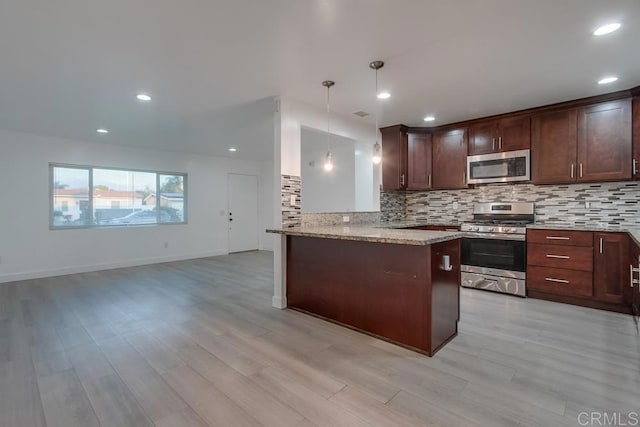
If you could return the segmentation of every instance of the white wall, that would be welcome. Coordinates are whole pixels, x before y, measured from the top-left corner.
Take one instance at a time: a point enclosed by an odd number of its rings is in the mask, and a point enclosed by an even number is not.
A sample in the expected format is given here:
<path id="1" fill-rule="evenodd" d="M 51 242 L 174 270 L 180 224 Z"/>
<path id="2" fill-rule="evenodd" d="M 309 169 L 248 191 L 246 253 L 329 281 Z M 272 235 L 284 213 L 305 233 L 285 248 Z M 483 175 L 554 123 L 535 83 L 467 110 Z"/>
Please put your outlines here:
<path id="1" fill-rule="evenodd" d="M 330 144 L 334 165 L 333 171 L 325 171 L 323 167 L 327 150 L 327 133 L 303 128 L 301 135 L 301 176 L 302 180 L 301 197 L 301 207 L 303 212 L 349 212 L 355 210 L 356 190 L 355 180 L 356 176 L 355 170 L 356 162 L 354 141 L 340 136 L 332 135 Z M 368 195 L 371 196 L 371 188 Z"/>
<path id="2" fill-rule="evenodd" d="M 0 130 L 0 178 L 5 192 L 0 201 L 0 282 L 116 267 L 224 254 L 228 251 L 226 174 L 230 172 L 260 175 L 261 189 L 261 230 L 273 223 L 273 165 L 269 162 L 258 162 L 146 149 L 136 149 L 113 145 L 82 142 Z M 182 225 L 97 229 L 49 230 L 49 185 L 48 164 L 51 162 L 124 168 L 186 172 L 188 176 L 188 224 Z M 263 233 L 259 236 L 261 248 L 271 250 L 273 238 Z M 165 241 L 170 245 L 164 249 Z"/>
<path id="3" fill-rule="evenodd" d="M 274 180 L 276 184 L 273 191 L 274 209 L 274 220 L 279 227 L 281 223 L 281 209 L 280 174 L 301 176 L 301 131 L 302 127 L 326 131 L 327 127 L 327 117 L 324 109 L 315 107 L 288 97 L 275 98 L 276 106 L 274 117 Z M 373 126 L 366 122 L 342 115 L 332 114 L 332 120 L 331 133 L 363 143 L 373 145 L 376 131 Z M 286 253 L 285 239 L 281 237 L 276 237 L 274 249 L 274 294 L 272 300 L 272 306 L 280 308 L 286 307 L 286 271 L 285 267 Z M 379 210 L 379 187 L 381 183 L 381 170 L 380 165 L 374 165 L 373 182 L 372 182 L 374 198 L 373 202 L 374 210 Z"/>

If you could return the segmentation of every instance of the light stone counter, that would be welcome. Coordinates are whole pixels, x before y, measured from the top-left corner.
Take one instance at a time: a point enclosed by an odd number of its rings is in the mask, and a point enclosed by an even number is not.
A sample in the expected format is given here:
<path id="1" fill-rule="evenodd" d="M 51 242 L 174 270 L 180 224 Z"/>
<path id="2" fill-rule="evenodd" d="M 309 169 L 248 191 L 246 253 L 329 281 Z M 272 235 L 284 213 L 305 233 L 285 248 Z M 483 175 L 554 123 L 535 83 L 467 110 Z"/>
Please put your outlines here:
<path id="1" fill-rule="evenodd" d="M 418 230 L 410 230 L 387 228 L 379 224 L 373 225 L 333 226 L 321 226 L 268 229 L 266 232 L 287 235 L 346 240 L 351 240 L 408 245 L 419 245 L 423 246 L 456 239 L 463 237 L 463 233 L 459 232 L 432 231 Z"/>

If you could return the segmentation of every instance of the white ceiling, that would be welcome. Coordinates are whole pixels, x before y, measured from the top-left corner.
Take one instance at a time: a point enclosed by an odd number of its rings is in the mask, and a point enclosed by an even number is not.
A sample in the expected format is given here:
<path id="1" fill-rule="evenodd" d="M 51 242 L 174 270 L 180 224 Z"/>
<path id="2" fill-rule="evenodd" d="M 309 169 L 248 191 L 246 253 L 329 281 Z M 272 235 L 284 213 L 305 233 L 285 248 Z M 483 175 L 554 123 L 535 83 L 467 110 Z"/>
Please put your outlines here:
<path id="1" fill-rule="evenodd" d="M 320 83 L 328 78 L 338 82 L 332 90 L 332 109 L 345 115 L 361 110 L 373 113 L 376 100 L 373 93 L 374 73 L 367 67 L 370 60 L 381 59 L 387 63 L 380 73 L 380 87 L 393 93 L 382 105 L 381 124 L 425 125 L 421 118 L 430 113 L 438 117 L 435 125 L 640 86 L 640 55 L 636 54 L 640 33 L 640 1 L 636 0 L 304 0 L 91 0 L 3 0 L 0 7 L 0 127 L 10 129 L 85 140 L 228 155 L 229 138 L 213 131 L 208 142 L 202 131 L 192 132 L 193 121 L 216 122 L 214 118 L 245 107 L 255 113 L 254 103 L 274 95 L 290 96 L 312 104 L 323 105 L 326 93 Z M 592 29 L 613 20 L 624 24 L 619 32 L 599 38 L 591 36 Z M 270 146 L 264 150 L 240 150 L 236 155 L 249 158 L 270 155 Z M 134 99 L 136 91 L 148 91 L 154 98 L 150 104 L 141 104 Z M 619 75 L 619 82 L 599 87 L 595 81 L 608 74 Z M 102 137 L 94 132 L 99 127 L 109 128 L 110 134 Z"/>

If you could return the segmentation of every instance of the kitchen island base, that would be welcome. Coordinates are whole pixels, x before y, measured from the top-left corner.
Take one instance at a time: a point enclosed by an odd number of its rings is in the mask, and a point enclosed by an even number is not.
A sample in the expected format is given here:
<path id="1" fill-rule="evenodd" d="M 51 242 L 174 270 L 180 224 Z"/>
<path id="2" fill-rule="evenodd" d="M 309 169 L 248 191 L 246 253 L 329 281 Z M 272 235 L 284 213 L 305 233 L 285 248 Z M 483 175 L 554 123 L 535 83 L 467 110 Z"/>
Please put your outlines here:
<path id="1" fill-rule="evenodd" d="M 297 236 L 287 236 L 286 281 L 288 307 L 332 321 L 420 352 L 430 356 L 456 336 L 459 311 L 460 248 L 458 239 L 426 245 L 408 245 Z"/>

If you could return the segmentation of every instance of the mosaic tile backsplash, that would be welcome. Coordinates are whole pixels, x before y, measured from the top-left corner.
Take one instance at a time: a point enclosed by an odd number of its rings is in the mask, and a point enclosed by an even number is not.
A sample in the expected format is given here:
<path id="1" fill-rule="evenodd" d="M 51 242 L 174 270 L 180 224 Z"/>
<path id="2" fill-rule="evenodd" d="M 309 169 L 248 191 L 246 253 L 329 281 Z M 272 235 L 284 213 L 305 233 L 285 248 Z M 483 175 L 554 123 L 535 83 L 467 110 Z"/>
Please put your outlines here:
<path id="1" fill-rule="evenodd" d="M 301 209 L 301 176 L 281 175 L 281 195 L 282 217 L 282 227 L 293 227 L 301 224 L 302 220 Z M 291 206 L 291 196 L 296 195 L 296 201 L 295 206 Z"/>
<path id="2" fill-rule="evenodd" d="M 477 202 L 510 201 L 522 201 L 535 202 L 536 223 L 543 224 L 593 226 L 640 226 L 640 182 L 612 182 L 602 183 L 539 186 L 531 184 L 501 185 L 486 185 L 471 189 L 415 192 L 399 192 L 381 193 L 381 215 L 383 220 L 409 220 L 458 223 L 472 219 L 473 205 Z"/>

